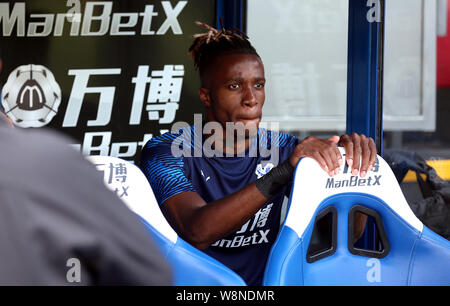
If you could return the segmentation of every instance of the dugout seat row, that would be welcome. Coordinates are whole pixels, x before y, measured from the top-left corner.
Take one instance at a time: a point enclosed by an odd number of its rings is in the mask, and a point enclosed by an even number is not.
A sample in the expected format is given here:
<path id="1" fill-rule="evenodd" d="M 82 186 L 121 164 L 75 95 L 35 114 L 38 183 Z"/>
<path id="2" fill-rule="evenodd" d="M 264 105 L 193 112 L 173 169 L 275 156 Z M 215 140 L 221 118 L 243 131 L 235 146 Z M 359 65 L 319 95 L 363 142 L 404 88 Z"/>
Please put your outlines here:
<path id="1" fill-rule="evenodd" d="M 89 160 L 96 165 L 98 170 L 103 171 L 103 175 L 106 186 L 118 195 L 132 211 L 136 213 L 140 218 L 154 241 L 165 258 L 172 265 L 174 285 L 187 286 L 220 286 L 225 285 L 242 286 L 246 285 L 242 278 L 221 263 L 192 246 L 179 237 L 167 222 L 160 209 L 153 192 L 145 176 L 138 167 L 131 163 L 114 157 L 104 156 L 88 156 Z M 114 172 L 120 166 L 122 176 L 116 178 Z"/>
<path id="2" fill-rule="evenodd" d="M 363 178 L 353 175 L 343 165 L 340 174 L 330 178 L 313 159 L 303 158 L 296 169 L 287 215 L 272 249 L 265 270 L 264 285 L 446 285 L 450 285 L 450 242 L 431 231 L 418 220 L 409 207 L 391 170 L 384 160 L 378 156 L 376 167 Z M 123 200 L 128 207 L 138 215 L 163 254 L 172 266 L 174 275 L 174 285 L 226 285 L 246 285 L 242 278 L 221 263 L 195 248 L 179 237 L 166 221 L 160 210 L 150 186 L 143 173 L 133 164 L 117 158 L 104 156 L 90 156 L 89 160 L 95 164 L 98 170 L 103 171 L 105 184 Z M 126 169 L 126 177 L 114 178 L 113 168 L 119 164 Z"/>

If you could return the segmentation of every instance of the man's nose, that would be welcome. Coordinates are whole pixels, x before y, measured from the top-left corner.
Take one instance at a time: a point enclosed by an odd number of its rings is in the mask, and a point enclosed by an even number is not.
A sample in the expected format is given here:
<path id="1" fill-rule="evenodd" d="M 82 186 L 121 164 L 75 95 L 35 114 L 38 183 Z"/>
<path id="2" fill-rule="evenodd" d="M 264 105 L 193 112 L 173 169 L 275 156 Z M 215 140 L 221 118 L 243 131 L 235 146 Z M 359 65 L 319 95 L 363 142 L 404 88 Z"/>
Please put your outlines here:
<path id="1" fill-rule="evenodd" d="M 252 88 L 247 87 L 244 93 L 242 103 L 245 106 L 250 107 L 254 107 L 257 103 L 257 101 L 256 96 Z"/>

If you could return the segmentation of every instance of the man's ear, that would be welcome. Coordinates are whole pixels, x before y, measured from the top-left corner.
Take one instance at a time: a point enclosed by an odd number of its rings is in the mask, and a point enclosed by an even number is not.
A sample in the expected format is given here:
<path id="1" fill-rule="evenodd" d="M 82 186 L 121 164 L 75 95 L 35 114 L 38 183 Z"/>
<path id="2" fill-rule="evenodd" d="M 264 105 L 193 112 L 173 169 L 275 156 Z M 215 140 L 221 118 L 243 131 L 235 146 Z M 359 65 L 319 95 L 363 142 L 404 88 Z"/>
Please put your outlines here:
<path id="1" fill-rule="evenodd" d="M 201 100 L 205 106 L 206 107 L 210 107 L 211 105 L 210 93 L 209 89 L 205 88 L 201 87 L 203 88 L 199 88 L 198 93 Z"/>

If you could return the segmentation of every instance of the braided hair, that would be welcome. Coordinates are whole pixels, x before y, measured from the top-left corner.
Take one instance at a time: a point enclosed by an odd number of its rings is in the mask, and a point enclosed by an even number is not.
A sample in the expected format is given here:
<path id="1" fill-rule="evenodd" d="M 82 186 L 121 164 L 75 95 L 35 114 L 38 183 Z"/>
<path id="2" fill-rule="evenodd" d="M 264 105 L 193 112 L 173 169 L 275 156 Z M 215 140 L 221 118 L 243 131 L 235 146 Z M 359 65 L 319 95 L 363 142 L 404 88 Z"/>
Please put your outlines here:
<path id="1" fill-rule="evenodd" d="M 189 52 L 194 61 L 194 66 L 199 72 L 202 79 L 205 72 L 215 59 L 222 56 L 233 54 L 252 54 L 259 57 L 255 49 L 248 40 L 248 36 L 237 28 L 233 28 L 230 30 L 224 29 L 222 22 L 220 19 L 222 30 L 218 30 L 204 23 L 197 21 L 194 23 L 207 29 L 207 32 L 193 35 L 194 41 L 189 50 Z"/>

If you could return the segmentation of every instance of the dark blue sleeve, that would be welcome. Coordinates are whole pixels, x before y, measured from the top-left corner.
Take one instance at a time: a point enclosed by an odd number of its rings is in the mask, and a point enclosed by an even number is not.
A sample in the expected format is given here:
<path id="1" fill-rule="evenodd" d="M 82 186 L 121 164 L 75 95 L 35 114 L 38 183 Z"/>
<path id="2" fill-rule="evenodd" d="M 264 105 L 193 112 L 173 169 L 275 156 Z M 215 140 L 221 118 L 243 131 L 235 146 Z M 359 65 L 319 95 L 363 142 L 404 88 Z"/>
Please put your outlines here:
<path id="1" fill-rule="evenodd" d="M 167 133 L 155 139 L 151 139 L 145 146 L 142 152 L 140 168 L 148 179 L 159 205 L 161 205 L 169 198 L 179 193 L 190 191 L 197 192 L 191 182 L 186 176 L 183 170 L 184 163 L 183 161 L 183 157 L 175 157 L 171 151 L 172 135 L 174 134 Z"/>

